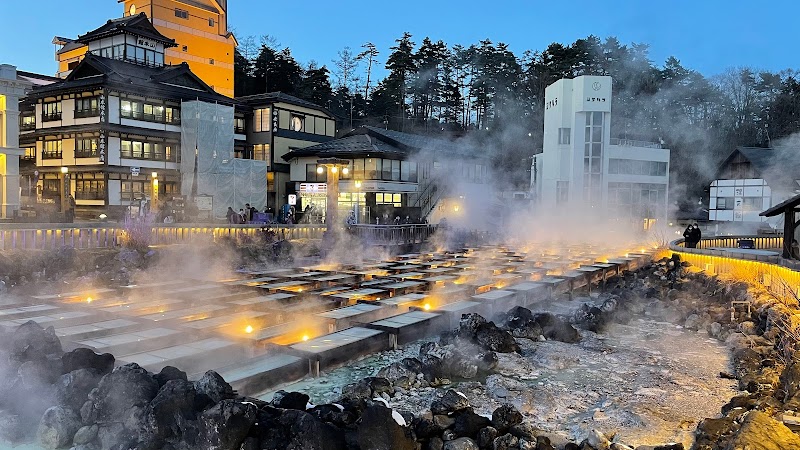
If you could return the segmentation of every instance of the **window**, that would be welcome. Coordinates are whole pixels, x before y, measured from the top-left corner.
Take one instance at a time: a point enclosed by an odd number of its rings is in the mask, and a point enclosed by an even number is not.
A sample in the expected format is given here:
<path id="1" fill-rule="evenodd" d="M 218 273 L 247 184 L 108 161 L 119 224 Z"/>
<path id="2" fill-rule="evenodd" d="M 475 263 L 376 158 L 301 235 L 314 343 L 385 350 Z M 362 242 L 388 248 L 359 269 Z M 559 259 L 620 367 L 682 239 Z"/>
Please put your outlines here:
<path id="1" fill-rule="evenodd" d="M 25 147 L 21 149 L 25 152 L 24 153 L 20 158 L 21 160 L 28 161 L 35 161 L 36 159 L 36 148 L 34 147 Z"/>
<path id="2" fill-rule="evenodd" d="M 743 205 L 745 210 L 754 211 L 761 211 L 763 208 L 763 197 L 745 197 L 743 200 Z"/>
<path id="3" fill-rule="evenodd" d="M 180 162 L 180 147 L 176 144 L 168 144 L 160 142 L 148 142 L 124 139 L 120 141 L 120 155 L 122 158 L 151 160 L 171 162 Z"/>
<path id="4" fill-rule="evenodd" d="M 42 108 L 42 121 L 52 121 L 61 120 L 61 104 L 60 100 L 55 102 L 51 102 L 43 103 Z"/>
<path id="5" fill-rule="evenodd" d="M 254 132 L 266 132 L 270 131 L 270 108 L 263 108 L 259 109 L 254 109 Z"/>
<path id="6" fill-rule="evenodd" d="M 392 161 L 387 159 L 383 159 L 385 160 L 381 160 L 382 166 L 382 170 L 381 179 L 389 181 L 392 180 Z"/>
<path id="7" fill-rule="evenodd" d="M 121 181 L 121 192 L 120 199 L 126 201 L 133 201 L 141 198 L 145 196 L 145 181 Z"/>
<path id="8" fill-rule="evenodd" d="M 391 205 L 395 207 L 402 207 L 402 194 L 396 193 L 375 193 L 376 201 L 376 205 Z"/>
<path id="9" fill-rule="evenodd" d="M 353 179 L 358 180 L 365 180 L 364 163 L 364 159 L 354 159 L 352 165 L 353 169 L 352 170 L 353 175 Z"/>
<path id="10" fill-rule="evenodd" d="M 238 118 L 234 118 L 234 132 L 237 134 L 243 134 L 246 132 L 245 127 L 245 120 L 244 118 L 236 117 Z"/>
<path id="11" fill-rule="evenodd" d="M 104 175 L 101 173 L 79 173 L 75 175 L 76 179 L 75 199 L 88 200 L 101 200 L 105 199 L 105 184 Z"/>
<path id="12" fill-rule="evenodd" d="M 182 47 L 182 51 L 187 52 L 188 52 L 188 47 L 187 45 L 183 45 Z"/>
<path id="13" fill-rule="evenodd" d="M 323 167 L 322 173 L 317 173 L 317 164 L 306 164 L 306 182 L 312 182 L 327 183 L 327 170 Z"/>
<path id="14" fill-rule="evenodd" d="M 380 160 L 376 158 L 369 158 L 364 160 L 364 179 L 372 180 L 376 180 L 380 179 Z"/>
<path id="15" fill-rule="evenodd" d="M 624 159 L 619 159 L 614 158 L 609 159 L 608 174 L 656 176 L 667 176 L 667 163 L 665 162 Z"/>
<path id="16" fill-rule="evenodd" d="M 559 128 L 558 131 L 558 143 L 561 144 L 570 144 L 570 142 L 571 128 Z"/>
<path id="17" fill-rule="evenodd" d="M 60 197 L 61 192 L 60 181 L 57 179 L 44 179 L 42 189 L 42 198 L 56 198 Z"/>
<path id="18" fill-rule="evenodd" d="M 175 17 L 181 18 L 184 19 L 188 19 L 189 16 L 188 11 L 177 8 L 175 10 Z"/>
<path id="19" fill-rule="evenodd" d="M 180 124 L 180 112 L 179 108 L 153 103 L 148 103 L 132 100 L 122 100 L 120 103 L 120 113 L 121 117 L 139 120 L 170 124 Z"/>
<path id="20" fill-rule="evenodd" d="M 209 18 L 208 21 L 208 23 L 210 27 L 214 27 L 215 26 L 215 22 L 214 18 Z"/>
<path id="21" fill-rule="evenodd" d="M 257 144 L 253 146 L 253 160 L 265 161 L 270 162 L 270 144 Z"/>
<path id="22" fill-rule="evenodd" d="M 304 117 L 296 115 L 291 116 L 290 126 L 290 130 L 293 131 L 300 132 L 304 131 Z"/>
<path id="23" fill-rule="evenodd" d="M 75 157 L 78 158 L 97 157 L 98 145 L 98 138 L 77 138 L 75 144 Z"/>
<path id="24" fill-rule="evenodd" d="M 62 140 L 47 140 L 43 141 L 42 148 L 42 159 L 62 159 Z"/>
<path id="25" fill-rule="evenodd" d="M 403 161 L 401 163 L 401 176 L 400 180 L 406 182 L 417 182 L 417 162 Z"/>
<path id="26" fill-rule="evenodd" d="M 34 130 L 36 127 L 36 120 L 35 115 L 20 115 L 20 131 Z"/>
<path id="27" fill-rule="evenodd" d="M 716 209 L 719 210 L 732 210 L 734 206 L 734 203 L 733 198 L 727 197 L 718 197 L 717 200 Z"/>
<path id="28" fill-rule="evenodd" d="M 583 196 L 584 200 L 591 202 L 599 200 L 601 195 L 602 173 L 602 154 L 603 132 L 603 113 L 599 112 L 586 113 L 584 156 L 584 176 L 583 180 L 584 188 Z"/>
<path id="29" fill-rule="evenodd" d="M 210 60 L 209 58 L 209 63 L 210 65 L 214 65 L 214 60 L 212 57 Z"/>
<path id="30" fill-rule="evenodd" d="M 75 101 L 75 111 L 74 113 L 76 118 L 98 116 L 99 114 L 98 97 L 91 97 L 89 98 L 77 98 Z"/>

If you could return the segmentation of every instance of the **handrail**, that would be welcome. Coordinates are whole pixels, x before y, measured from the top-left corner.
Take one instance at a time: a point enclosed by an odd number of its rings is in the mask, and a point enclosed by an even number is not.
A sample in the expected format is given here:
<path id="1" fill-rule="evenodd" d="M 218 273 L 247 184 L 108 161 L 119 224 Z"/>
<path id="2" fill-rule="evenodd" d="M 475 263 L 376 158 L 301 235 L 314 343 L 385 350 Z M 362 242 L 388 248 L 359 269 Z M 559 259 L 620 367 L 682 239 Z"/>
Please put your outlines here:
<path id="1" fill-rule="evenodd" d="M 671 251 L 689 255 L 695 255 L 710 258 L 722 258 L 765 263 L 785 268 L 794 271 L 800 271 L 800 262 L 783 258 L 779 253 L 782 245 L 782 237 L 768 236 L 754 236 L 741 235 L 737 236 L 717 236 L 709 238 L 703 238 L 698 244 L 698 248 L 685 248 L 685 239 L 681 238 L 670 242 L 669 247 Z M 778 250 L 775 255 L 768 255 L 738 250 L 738 241 L 743 239 L 752 240 L 756 250 L 763 250 L 767 249 Z M 737 245 L 730 245 L 736 243 Z"/>

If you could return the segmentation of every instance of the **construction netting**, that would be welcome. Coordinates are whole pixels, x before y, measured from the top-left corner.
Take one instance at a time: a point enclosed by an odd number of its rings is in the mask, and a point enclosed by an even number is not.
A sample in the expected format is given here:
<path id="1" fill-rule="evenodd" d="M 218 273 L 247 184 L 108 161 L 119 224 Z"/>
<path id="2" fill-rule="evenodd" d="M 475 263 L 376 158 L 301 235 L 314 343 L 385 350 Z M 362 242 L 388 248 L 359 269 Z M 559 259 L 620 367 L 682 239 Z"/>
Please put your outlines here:
<path id="1" fill-rule="evenodd" d="M 181 193 L 188 198 L 195 196 L 212 196 L 212 216 L 218 219 L 224 219 L 229 206 L 237 210 L 247 203 L 259 209 L 266 205 L 267 189 L 267 162 L 234 158 L 234 107 L 199 101 L 182 102 L 181 115 L 181 170 L 182 176 Z"/>

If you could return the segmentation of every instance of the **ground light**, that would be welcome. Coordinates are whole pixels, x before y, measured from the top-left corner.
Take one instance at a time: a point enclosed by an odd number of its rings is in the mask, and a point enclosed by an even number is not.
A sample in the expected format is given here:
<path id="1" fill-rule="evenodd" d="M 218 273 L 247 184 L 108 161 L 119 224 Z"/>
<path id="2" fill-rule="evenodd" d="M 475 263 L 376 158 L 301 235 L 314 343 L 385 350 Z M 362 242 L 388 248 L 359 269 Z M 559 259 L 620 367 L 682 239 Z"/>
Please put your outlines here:
<path id="1" fill-rule="evenodd" d="M 249 325 L 245 328 L 245 332 L 249 334 L 253 332 L 254 330 L 252 326 L 250 325 Z"/>
<path id="2" fill-rule="evenodd" d="M 303 341 L 307 341 L 309 340 L 309 336 L 307 335 L 303 335 L 302 338 Z"/>
<path id="3" fill-rule="evenodd" d="M 431 307 L 429 303 L 425 303 L 423 307 L 426 311 L 431 309 Z"/>

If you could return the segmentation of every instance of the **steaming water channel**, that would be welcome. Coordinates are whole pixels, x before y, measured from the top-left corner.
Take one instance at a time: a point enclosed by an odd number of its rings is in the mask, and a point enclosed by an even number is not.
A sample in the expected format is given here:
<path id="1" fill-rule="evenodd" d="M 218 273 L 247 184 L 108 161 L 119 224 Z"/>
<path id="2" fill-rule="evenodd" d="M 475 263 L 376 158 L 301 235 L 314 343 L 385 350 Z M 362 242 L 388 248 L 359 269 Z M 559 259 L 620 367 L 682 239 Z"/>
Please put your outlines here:
<path id="1" fill-rule="evenodd" d="M 683 442 L 687 447 L 691 444 L 697 423 L 704 418 L 718 416 L 720 409 L 735 393 L 735 382 L 718 377 L 720 371 L 729 371 L 729 353 L 724 345 L 701 332 L 687 331 L 675 325 L 642 317 L 625 325 L 615 324 L 601 335 L 581 330 L 583 340 L 576 345 L 553 341 L 539 342 L 519 338 L 522 354 L 499 354 L 500 362 L 498 373 L 485 380 L 454 383 L 450 386 L 467 395 L 478 414 L 490 416 L 495 407 L 507 402 L 513 403 L 536 427 L 580 440 L 593 428 L 606 432 L 617 432 L 618 441 L 637 445 L 652 445 L 667 442 Z M 418 355 L 418 343 L 401 350 L 381 353 L 332 371 L 317 379 L 306 379 L 282 388 L 310 394 L 312 403 L 330 402 L 338 398 L 342 386 L 368 376 L 374 376 L 380 368 L 405 357 Z M 418 413 L 427 410 L 435 393 L 435 388 L 410 389 L 391 399 L 392 408 Z M 563 314 L 568 313 L 588 299 L 578 299 L 572 302 L 556 302 L 539 309 Z M 273 396 L 271 391 L 260 396 L 267 401 Z"/>

